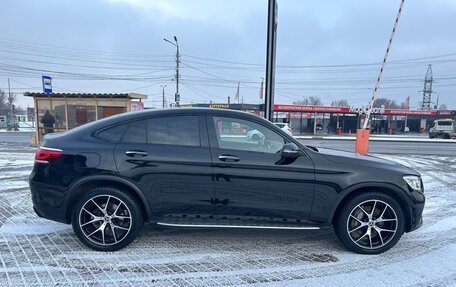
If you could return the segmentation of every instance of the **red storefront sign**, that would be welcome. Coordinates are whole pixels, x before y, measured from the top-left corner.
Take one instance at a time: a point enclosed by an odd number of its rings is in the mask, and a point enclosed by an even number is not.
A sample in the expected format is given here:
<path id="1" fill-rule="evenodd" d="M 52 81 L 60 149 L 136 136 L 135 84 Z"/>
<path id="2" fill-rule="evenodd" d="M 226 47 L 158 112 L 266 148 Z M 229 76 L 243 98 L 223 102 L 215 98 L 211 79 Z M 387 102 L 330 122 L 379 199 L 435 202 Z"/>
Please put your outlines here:
<path id="1" fill-rule="evenodd" d="M 436 115 L 436 111 L 417 110 L 413 110 L 397 109 L 385 109 L 384 115 L 411 115 L 430 116 L 434 116 Z"/>
<path id="2" fill-rule="evenodd" d="M 344 107 L 322 106 L 311 106 L 291 105 L 287 105 L 275 104 L 274 107 L 274 111 L 281 112 L 309 112 L 330 113 L 348 113 L 350 109 L 349 107 Z"/>
<path id="3" fill-rule="evenodd" d="M 336 113 L 355 114 L 359 113 L 359 109 L 347 107 L 327 106 L 314 106 L 294 105 L 290 105 L 274 104 L 274 112 L 292 112 L 305 113 Z M 373 111 L 374 114 L 393 115 L 400 115 L 404 116 L 406 115 L 429 116 L 436 116 L 437 114 L 442 115 L 446 115 L 451 116 L 453 111 L 436 111 L 418 110 L 396 109 L 383 109 L 385 110 L 379 108 L 378 110 L 382 110 L 384 112 Z"/>

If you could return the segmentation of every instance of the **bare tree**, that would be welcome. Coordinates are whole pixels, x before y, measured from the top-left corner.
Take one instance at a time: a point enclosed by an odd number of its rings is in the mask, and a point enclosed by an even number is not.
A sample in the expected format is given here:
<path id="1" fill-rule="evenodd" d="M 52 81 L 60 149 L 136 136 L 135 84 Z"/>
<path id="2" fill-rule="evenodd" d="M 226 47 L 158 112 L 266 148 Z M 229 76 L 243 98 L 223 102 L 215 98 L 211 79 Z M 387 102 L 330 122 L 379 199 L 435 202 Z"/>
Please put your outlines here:
<path id="1" fill-rule="evenodd" d="M 447 105 L 445 104 L 441 104 L 438 109 L 439 110 L 447 110 Z"/>
<path id="2" fill-rule="evenodd" d="M 403 109 L 406 107 L 405 103 L 397 104 L 396 101 L 385 98 L 377 98 L 374 103 L 373 106 L 375 108 L 379 108 L 382 106 L 384 106 L 384 108 L 393 109 Z"/>
<path id="3" fill-rule="evenodd" d="M 8 93 L 1 89 L 0 90 L 0 109 L 7 109 L 9 114 L 10 109 L 11 110 L 13 106 L 15 108 L 13 109 L 17 110 L 13 105 L 16 101 L 16 95 L 13 93 Z M 18 107 L 19 109 L 21 108 L 19 107 Z"/>
<path id="4" fill-rule="evenodd" d="M 317 96 L 311 96 L 309 97 L 305 97 L 301 100 L 293 102 L 293 104 L 298 105 L 311 105 L 315 106 L 322 105 L 321 99 Z"/>
<path id="5" fill-rule="evenodd" d="M 331 106 L 346 107 L 350 106 L 349 105 L 349 104 L 348 100 L 344 99 L 340 99 L 342 100 L 336 100 L 331 102 Z"/>
<path id="6" fill-rule="evenodd" d="M 0 90 L 0 109 L 6 109 L 8 106 L 8 96 L 1 88 Z"/>

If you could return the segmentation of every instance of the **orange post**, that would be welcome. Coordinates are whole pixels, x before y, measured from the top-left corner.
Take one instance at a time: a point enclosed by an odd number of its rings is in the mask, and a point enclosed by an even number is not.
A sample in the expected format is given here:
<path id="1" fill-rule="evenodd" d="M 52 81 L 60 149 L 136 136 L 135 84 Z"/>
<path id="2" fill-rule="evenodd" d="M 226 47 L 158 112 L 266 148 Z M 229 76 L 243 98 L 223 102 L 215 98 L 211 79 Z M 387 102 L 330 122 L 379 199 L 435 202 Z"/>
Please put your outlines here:
<path id="1" fill-rule="evenodd" d="M 368 154 L 369 139 L 370 131 L 369 129 L 357 129 L 356 138 L 356 145 L 355 152 L 361 154 Z"/>

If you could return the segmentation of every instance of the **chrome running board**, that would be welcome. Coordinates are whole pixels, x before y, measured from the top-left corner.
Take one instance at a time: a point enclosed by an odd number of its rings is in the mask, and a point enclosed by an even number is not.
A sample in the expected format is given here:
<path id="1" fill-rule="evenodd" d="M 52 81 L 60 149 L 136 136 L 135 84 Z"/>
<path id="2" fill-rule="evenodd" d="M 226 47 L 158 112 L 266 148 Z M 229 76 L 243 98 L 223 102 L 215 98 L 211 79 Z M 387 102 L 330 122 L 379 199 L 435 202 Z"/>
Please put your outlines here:
<path id="1" fill-rule="evenodd" d="M 156 222 L 157 225 L 177 227 L 186 227 L 209 228 L 237 228 L 260 229 L 273 229 L 296 230 L 316 230 L 320 229 L 320 227 L 312 226 L 288 226 L 254 225 L 239 225 L 217 224 L 188 224 L 176 223 Z"/>

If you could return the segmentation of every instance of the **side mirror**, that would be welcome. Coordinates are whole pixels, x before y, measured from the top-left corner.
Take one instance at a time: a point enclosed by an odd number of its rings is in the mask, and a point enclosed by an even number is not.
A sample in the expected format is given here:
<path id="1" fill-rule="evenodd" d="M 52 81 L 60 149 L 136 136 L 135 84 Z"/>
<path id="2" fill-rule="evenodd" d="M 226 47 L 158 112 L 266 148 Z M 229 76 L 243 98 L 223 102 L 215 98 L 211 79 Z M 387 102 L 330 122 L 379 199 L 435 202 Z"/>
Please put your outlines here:
<path id="1" fill-rule="evenodd" d="M 299 149 L 297 145 L 293 143 L 287 143 L 282 147 L 282 151 L 281 153 L 283 158 L 294 158 L 299 157 L 300 150 Z"/>

